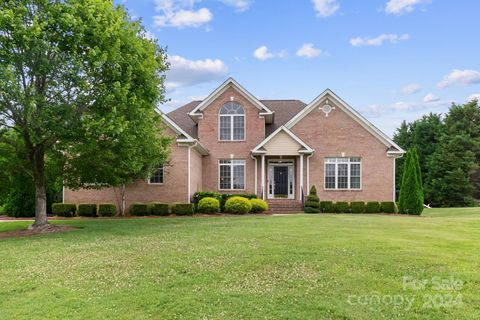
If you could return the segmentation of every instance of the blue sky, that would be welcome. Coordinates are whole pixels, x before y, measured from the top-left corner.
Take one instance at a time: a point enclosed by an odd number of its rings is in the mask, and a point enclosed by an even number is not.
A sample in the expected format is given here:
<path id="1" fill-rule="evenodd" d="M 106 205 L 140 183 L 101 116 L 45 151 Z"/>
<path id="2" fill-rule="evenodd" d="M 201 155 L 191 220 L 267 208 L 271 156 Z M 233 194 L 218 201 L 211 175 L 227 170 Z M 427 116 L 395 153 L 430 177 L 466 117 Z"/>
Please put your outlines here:
<path id="1" fill-rule="evenodd" d="M 403 119 L 413 120 L 428 112 L 446 112 L 452 102 L 463 103 L 470 97 L 480 94 L 480 43 L 478 13 L 480 9 L 480 1 L 426 0 L 151 0 L 120 0 L 134 18 L 141 18 L 149 36 L 156 38 L 161 46 L 167 47 L 171 68 L 167 75 L 167 97 L 171 100 L 160 108 L 167 112 L 194 99 L 202 99 L 231 75 L 259 99 L 299 99 L 308 103 L 326 88 L 330 88 L 382 130 L 391 135 Z"/>

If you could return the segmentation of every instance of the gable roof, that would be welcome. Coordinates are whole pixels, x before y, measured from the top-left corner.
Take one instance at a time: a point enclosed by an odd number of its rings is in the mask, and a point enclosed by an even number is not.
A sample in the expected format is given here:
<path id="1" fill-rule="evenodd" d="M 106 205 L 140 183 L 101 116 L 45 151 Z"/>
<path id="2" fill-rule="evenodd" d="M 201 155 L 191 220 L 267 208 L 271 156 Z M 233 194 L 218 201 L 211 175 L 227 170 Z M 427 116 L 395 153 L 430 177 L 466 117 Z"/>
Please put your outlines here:
<path id="1" fill-rule="evenodd" d="M 257 108 L 261 111 L 260 115 L 265 117 L 267 122 L 273 122 L 273 112 L 259 100 L 238 83 L 236 80 L 230 77 L 216 89 L 205 99 L 192 110 L 187 114 L 195 120 L 202 115 L 202 111 L 214 100 L 229 88 L 233 87 L 248 100 Z"/>
<path id="2" fill-rule="evenodd" d="M 326 99 L 329 98 L 333 99 L 336 105 L 340 108 L 348 115 L 384 144 L 388 149 L 388 153 L 392 154 L 402 154 L 406 152 L 386 135 L 350 106 L 330 89 L 326 89 L 303 109 L 286 123 L 286 127 L 290 129 L 294 126 L 322 102 Z"/>
<path id="3" fill-rule="evenodd" d="M 253 149 L 251 150 L 253 154 L 258 153 L 265 153 L 265 151 L 264 146 L 270 141 L 278 134 L 281 132 L 284 132 L 299 144 L 302 148 L 302 149 L 298 151 L 301 153 L 312 153 L 315 151 L 310 147 L 303 141 L 287 128 L 284 126 L 282 126 L 278 128 L 271 134 Z"/>

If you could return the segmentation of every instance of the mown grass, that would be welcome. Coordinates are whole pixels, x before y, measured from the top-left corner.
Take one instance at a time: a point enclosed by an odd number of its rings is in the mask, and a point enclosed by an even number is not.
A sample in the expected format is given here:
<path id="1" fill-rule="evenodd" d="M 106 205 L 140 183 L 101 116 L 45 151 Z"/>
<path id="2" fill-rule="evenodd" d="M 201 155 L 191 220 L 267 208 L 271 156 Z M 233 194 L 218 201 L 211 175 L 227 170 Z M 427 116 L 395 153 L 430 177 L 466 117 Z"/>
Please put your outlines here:
<path id="1" fill-rule="evenodd" d="M 74 220 L 55 222 L 82 228 L 74 231 L 30 237 L 0 239 L 0 319 L 86 319 L 324 319 L 480 319 L 480 208 L 463 209 L 431 209 L 421 217 L 373 215 L 312 215 L 176 218 L 116 220 Z M 403 288 L 404 277 L 428 282 L 424 289 Z M 30 222 L 0 222 L 0 231 L 25 228 Z M 455 288 L 436 288 L 433 282 L 438 280 L 461 281 Z M 411 307 L 405 299 L 413 300 Z"/>

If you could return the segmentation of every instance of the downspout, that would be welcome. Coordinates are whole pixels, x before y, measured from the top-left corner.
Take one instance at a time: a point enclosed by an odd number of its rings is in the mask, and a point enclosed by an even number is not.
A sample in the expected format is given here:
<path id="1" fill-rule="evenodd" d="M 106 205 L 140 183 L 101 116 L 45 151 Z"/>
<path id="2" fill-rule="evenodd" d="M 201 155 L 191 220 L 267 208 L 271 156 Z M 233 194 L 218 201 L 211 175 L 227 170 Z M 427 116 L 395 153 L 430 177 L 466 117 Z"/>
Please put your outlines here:
<path id="1" fill-rule="evenodd" d="M 187 203 L 190 203 L 191 201 L 191 148 L 192 148 L 196 147 L 198 143 L 196 139 L 195 141 L 196 142 L 192 145 L 188 147 L 188 151 L 187 168 L 188 166 L 187 173 Z"/>
<path id="2" fill-rule="evenodd" d="M 311 156 L 312 158 L 313 154 L 312 152 L 311 154 L 307 156 L 306 164 L 307 168 L 307 175 L 306 179 L 307 185 L 307 190 L 309 193 L 310 189 L 310 181 L 309 172 L 310 174 L 309 169 L 309 160 Z"/>
<path id="3" fill-rule="evenodd" d="M 394 156 L 393 161 L 393 171 L 393 201 L 395 204 L 396 196 L 396 159 Z"/>
<path id="4" fill-rule="evenodd" d="M 257 158 L 251 154 L 251 158 L 255 160 L 255 167 L 254 165 L 255 169 L 254 180 L 255 189 L 255 193 L 258 197 L 258 192 L 257 175 Z"/>

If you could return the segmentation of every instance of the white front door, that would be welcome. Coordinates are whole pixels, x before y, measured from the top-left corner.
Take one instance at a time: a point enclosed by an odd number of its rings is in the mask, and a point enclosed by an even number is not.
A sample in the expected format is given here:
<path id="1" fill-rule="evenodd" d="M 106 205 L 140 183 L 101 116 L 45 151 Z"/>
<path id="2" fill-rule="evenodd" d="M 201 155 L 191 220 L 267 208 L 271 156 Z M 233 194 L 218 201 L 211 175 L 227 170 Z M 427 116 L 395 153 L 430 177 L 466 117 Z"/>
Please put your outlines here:
<path id="1" fill-rule="evenodd" d="M 268 199 L 279 199 L 283 198 L 288 199 L 294 199 L 294 192 L 295 188 L 294 183 L 294 164 L 293 160 L 268 160 L 268 179 L 267 183 L 268 187 Z"/>

